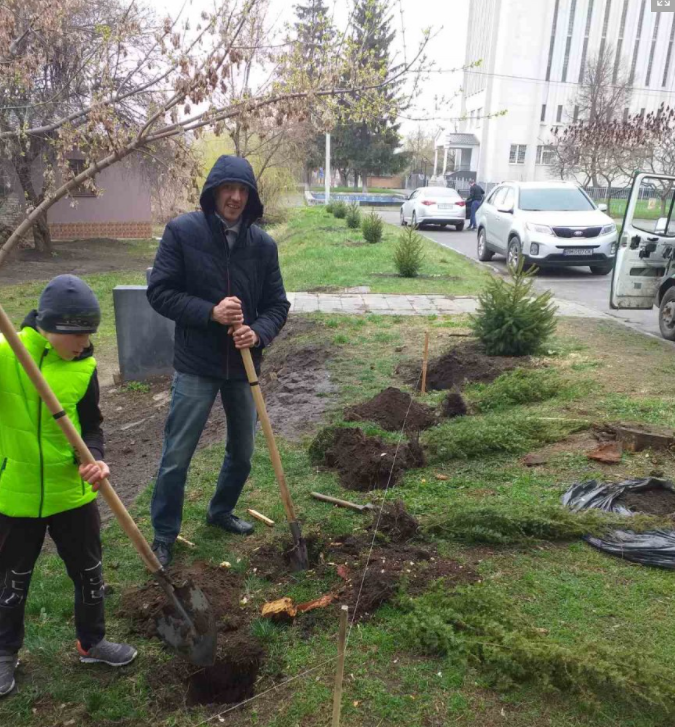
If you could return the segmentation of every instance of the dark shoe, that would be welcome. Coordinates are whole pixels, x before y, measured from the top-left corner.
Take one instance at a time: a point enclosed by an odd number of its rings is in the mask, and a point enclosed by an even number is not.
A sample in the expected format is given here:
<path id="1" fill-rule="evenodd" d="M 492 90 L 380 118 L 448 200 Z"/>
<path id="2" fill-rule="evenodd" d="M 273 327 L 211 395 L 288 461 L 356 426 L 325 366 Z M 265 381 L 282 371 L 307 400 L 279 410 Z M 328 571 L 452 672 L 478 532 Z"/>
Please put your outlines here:
<path id="1" fill-rule="evenodd" d="M 15 680 L 14 676 L 15 670 L 19 662 L 17 656 L 15 655 L 0 655 L 0 698 L 7 695 L 15 688 Z"/>
<path id="2" fill-rule="evenodd" d="M 228 532 L 240 535 L 251 535 L 254 531 L 254 526 L 250 523 L 247 522 L 232 514 L 228 515 L 223 515 L 215 517 L 207 516 L 206 520 L 208 524 L 222 529 Z"/>
<path id="3" fill-rule="evenodd" d="M 152 547 L 152 549 L 163 568 L 167 568 L 170 564 L 172 560 L 172 544 L 159 541 L 154 541 Z"/>
<path id="4" fill-rule="evenodd" d="M 80 656 L 80 661 L 84 663 L 103 663 L 113 667 L 117 667 L 124 666 L 132 662 L 137 657 L 137 650 L 130 645 L 117 643 L 113 643 L 104 639 L 86 652 L 83 648 L 78 640 L 77 645 L 77 649 Z"/>

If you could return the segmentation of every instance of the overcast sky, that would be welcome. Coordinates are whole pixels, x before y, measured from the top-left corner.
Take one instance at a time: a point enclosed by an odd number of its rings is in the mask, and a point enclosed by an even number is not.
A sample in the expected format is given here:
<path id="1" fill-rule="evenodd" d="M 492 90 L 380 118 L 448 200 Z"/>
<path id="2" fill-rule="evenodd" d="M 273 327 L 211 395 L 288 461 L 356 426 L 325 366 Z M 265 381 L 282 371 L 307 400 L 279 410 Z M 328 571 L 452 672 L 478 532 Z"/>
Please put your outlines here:
<path id="1" fill-rule="evenodd" d="M 389 0 L 392 16 L 392 26 L 397 32 L 397 51 L 402 54 L 401 27 L 405 27 L 405 41 L 408 52 L 417 47 L 425 28 L 431 28 L 433 37 L 427 48 L 429 59 L 435 62 L 438 68 L 448 69 L 463 65 L 468 18 L 469 0 Z M 435 117 L 436 121 L 420 122 L 402 119 L 402 130 L 404 134 L 412 130 L 420 123 L 431 126 L 439 125 L 450 126 L 448 119 L 459 115 L 459 98 L 451 109 L 448 105 L 437 108 L 436 98 L 449 98 L 461 88 L 462 73 L 453 74 L 433 75 L 423 88 L 409 114 L 411 118 L 422 118 Z M 272 18 L 276 18 L 279 29 L 287 22 L 291 22 L 294 16 L 293 9 L 296 3 L 292 0 L 270 0 Z M 161 16 L 168 14 L 172 16 L 179 12 L 186 0 L 145 0 Z M 347 10 L 351 4 L 348 0 L 328 0 L 327 4 L 332 6 L 335 1 L 337 24 L 342 28 L 346 22 Z M 202 9 L 213 8 L 213 0 L 187 0 L 188 5 L 184 13 L 198 16 Z"/>

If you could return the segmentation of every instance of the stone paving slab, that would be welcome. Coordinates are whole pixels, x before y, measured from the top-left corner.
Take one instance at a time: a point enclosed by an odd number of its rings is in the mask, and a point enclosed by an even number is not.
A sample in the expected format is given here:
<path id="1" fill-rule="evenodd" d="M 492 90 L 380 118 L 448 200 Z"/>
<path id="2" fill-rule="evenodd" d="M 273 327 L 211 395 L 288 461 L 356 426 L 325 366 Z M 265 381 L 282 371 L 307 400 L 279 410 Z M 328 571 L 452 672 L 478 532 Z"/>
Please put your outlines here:
<path id="1" fill-rule="evenodd" d="M 475 313 L 478 307 L 478 299 L 471 297 L 458 297 L 454 298 L 438 295 L 408 295 L 348 293 L 342 294 L 326 293 L 290 292 L 288 296 L 292 312 L 299 313 L 322 312 L 327 313 L 397 315 L 461 315 Z M 582 318 L 611 319 L 609 315 L 575 302 L 554 299 L 554 303 L 558 308 L 558 316 Z"/>

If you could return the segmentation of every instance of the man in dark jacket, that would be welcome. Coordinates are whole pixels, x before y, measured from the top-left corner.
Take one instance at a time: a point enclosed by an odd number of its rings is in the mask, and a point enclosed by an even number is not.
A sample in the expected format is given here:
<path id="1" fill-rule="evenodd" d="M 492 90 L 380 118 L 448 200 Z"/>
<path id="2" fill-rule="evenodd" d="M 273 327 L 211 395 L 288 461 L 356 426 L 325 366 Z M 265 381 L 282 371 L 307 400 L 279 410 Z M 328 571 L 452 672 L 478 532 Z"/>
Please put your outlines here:
<path id="1" fill-rule="evenodd" d="M 152 499 L 151 512 L 155 536 L 153 549 L 163 566 L 170 564 L 173 544 L 180 531 L 187 470 L 216 397 L 219 391 L 227 420 L 226 454 L 207 514 L 207 523 L 236 534 L 251 534 L 253 526 L 232 514 L 250 471 L 257 415 L 239 349 L 250 348 L 257 371 L 261 367 L 262 349 L 270 344 L 285 323 L 290 306 L 283 285 L 276 245 L 272 238 L 253 223 L 264 213 L 252 168 L 246 159 L 233 156 L 221 156 L 210 171 L 200 198 L 202 211 L 181 215 L 166 226 L 149 280 L 148 298 L 154 310 L 176 322 L 174 366 L 175 373 L 160 465 Z"/>
<path id="2" fill-rule="evenodd" d="M 469 230 L 476 229 L 476 215 L 477 211 L 481 205 L 484 197 L 484 190 L 474 181 L 470 187 L 467 203 L 470 208 L 470 223 Z"/>

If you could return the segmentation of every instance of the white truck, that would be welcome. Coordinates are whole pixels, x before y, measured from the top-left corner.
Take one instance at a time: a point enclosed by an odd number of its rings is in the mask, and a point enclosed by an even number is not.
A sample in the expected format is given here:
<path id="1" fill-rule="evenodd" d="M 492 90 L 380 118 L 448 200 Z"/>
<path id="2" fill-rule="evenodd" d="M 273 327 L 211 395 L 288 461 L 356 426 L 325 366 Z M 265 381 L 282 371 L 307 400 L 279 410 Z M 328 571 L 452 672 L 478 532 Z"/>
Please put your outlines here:
<path id="1" fill-rule="evenodd" d="M 654 305 L 658 306 L 660 331 L 664 338 L 675 342 L 675 176 L 665 176 L 638 172 L 634 176 L 630 195 L 627 204 L 613 273 L 609 306 L 614 309 L 651 309 Z"/>

